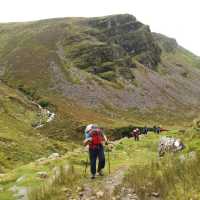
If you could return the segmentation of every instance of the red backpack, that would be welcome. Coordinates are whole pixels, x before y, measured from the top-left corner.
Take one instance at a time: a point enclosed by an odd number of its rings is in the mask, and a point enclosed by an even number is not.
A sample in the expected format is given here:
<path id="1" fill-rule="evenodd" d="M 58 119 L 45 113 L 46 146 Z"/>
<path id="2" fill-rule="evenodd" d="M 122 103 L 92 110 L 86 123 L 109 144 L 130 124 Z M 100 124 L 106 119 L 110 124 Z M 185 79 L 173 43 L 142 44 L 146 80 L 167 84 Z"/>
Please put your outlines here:
<path id="1" fill-rule="evenodd" d="M 93 129 L 92 131 L 91 129 L 90 136 L 92 137 L 92 141 L 90 145 L 91 148 L 94 148 L 98 145 L 102 144 L 103 139 L 103 135 L 101 130 L 99 129 Z"/>

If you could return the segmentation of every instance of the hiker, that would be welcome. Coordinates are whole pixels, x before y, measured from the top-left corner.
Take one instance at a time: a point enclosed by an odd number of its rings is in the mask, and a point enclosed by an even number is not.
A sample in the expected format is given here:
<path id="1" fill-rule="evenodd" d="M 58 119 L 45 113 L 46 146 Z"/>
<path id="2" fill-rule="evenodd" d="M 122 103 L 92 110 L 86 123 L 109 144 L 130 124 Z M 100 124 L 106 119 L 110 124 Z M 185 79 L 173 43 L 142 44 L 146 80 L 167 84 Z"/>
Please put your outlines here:
<path id="1" fill-rule="evenodd" d="M 156 128 L 156 133 L 159 134 L 160 134 L 161 130 L 161 128 L 159 127 Z"/>
<path id="2" fill-rule="evenodd" d="M 156 134 L 157 131 L 157 127 L 155 126 L 153 126 L 153 130 Z"/>
<path id="3" fill-rule="evenodd" d="M 96 174 L 96 161 L 98 157 L 98 167 L 97 171 L 100 176 L 103 176 L 103 171 L 102 171 L 105 166 L 105 159 L 103 143 L 107 144 L 107 138 L 103 132 L 97 125 L 91 124 L 87 126 L 85 130 L 85 137 L 84 144 L 85 146 L 89 145 L 89 154 L 90 162 L 91 178 L 94 179 Z"/>
<path id="4" fill-rule="evenodd" d="M 133 138 L 134 136 L 135 141 L 139 141 L 140 130 L 137 128 L 133 130 L 132 133 Z"/>
<path id="5" fill-rule="evenodd" d="M 145 126 L 143 130 L 143 134 L 147 135 L 148 131 L 148 128 Z"/>

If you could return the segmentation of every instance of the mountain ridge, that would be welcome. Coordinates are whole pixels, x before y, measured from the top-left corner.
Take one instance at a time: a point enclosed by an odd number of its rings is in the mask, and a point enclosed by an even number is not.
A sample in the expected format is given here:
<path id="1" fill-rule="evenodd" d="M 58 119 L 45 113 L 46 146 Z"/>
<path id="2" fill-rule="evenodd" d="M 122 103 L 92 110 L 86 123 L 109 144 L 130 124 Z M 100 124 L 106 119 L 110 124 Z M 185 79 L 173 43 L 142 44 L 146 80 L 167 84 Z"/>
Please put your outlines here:
<path id="1" fill-rule="evenodd" d="M 47 98 L 53 106 L 61 98 L 74 102 L 78 105 L 98 111 L 107 117 L 113 116 L 114 120 L 122 118 L 128 115 L 128 119 L 131 120 L 140 115 L 142 116 L 146 113 L 160 115 L 156 110 L 162 110 L 164 116 L 166 112 L 170 115 L 177 111 L 187 116 L 185 111 L 188 111 L 189 118 L 193 118 L 196 114 L 199 104 L 198 86 L 199 82 L 199 59 L 178 45 L 176 41 L 163 35 L 151 32 L 149 26 L 143 24 L 137 20 L 134 16 L 128 14 L 115 15 L 91 18 L 57 18 L 22 23 L 0 24 L 0 75 L 2 80 L 8 85 L 17 89 L 21 88 L 29 93 L 33 93 L 32 98 L 39 99 Z"/>

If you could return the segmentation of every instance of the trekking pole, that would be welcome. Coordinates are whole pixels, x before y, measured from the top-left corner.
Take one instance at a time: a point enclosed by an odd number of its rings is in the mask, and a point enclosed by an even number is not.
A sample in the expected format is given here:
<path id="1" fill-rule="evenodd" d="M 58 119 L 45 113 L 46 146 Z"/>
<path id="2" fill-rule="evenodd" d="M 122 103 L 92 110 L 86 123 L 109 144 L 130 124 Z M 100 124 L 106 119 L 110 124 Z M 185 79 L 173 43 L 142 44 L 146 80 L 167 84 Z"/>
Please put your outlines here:
<path id="1" fill-rule="evenodd" d="M 88 164 L 88 156 L 87 156 L 85 165 L 84 174 L 84 178 L 86 175 Z"/>
<path id="2" fill-rule="evenodd" d="M 110 176 L 110 170 L 111 166 L 110 168 L 110 162 L 109 149 L 108 150 L 108 164 L 109 174 Z"/>
<path id="3" fill-rule="evenodd" d="M 108 151 L 107 155 L 108 159 L 108 171 L 110 176 L 110 170 L 111 172 L 110 167 L 111 169 L 110 164 L 110 153 L 109 152 L 110 150 L 108 146 Z"/>

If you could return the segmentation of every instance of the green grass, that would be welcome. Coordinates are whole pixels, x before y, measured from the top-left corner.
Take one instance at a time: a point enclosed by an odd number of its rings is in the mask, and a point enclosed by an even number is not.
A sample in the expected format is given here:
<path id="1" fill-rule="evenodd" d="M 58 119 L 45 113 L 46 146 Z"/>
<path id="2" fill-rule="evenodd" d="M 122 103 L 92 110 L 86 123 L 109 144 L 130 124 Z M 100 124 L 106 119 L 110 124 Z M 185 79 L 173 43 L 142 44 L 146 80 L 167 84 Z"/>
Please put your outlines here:
<path id="1" fill-rule="evenodd" d="M 141 144 L 137 143 L 137 149 L 134 149 L 138 153 L 135 157 L 134 162 L 130 168 L 124 180 L 125 187 L 134 188 L 134 189 L 141 199 L 149 199 L 149 195 L 150 195 L 154 192 L 159 193 L 161 199 L 169 200 L 195 199 L 199 199 L 200 194 L 198 186 L 199 184 L 199 172 L 198 167 L 200 163 L 199 157 L 200 153 L 199 145 L 200 139 L 198 132 L 193 129 L 188 130 L 183 134 L 182 132 L 172 131 L 163 134 L 172 137 L 181 138 L 181 139 L 185 145 L 185 150 L 181 153 L 171 154 L 165 155 L 165 158 L 158 159 L 157 148 L 157 140 L 155 135 L 144 139 Z M 190 151 L 195 151 L 197 156 L 197 157 L 193 159 L 188 156 Z M 187 159 L 184 161 L 179 160 L 180 155 L 184 155 Z M 141 156 L 141 160 L 136 157 Z M 132 149 L 129 145 L 128 149 Z M 133 156 L 135 154 L 133 150 Z"/>
<path id="2" fill-rule="evenodd" d="M 6 172 L 6 171 L 27 163 L 46 155 L 59 151 L 63 153 L 67 151 L 68 144 L 48 138 L 42 135 L 40 131 L 33 128 L 32 124 L 40 120 L 39 114 L 40 112 L 36 105 L 31 104 L 30 100 L 22 93 L 16 90 L 12 89 L 8 87 L 4 84 L 0 82 L 0 111 L 0 143 L 1 141 L 0 150 L 0 154 L 1 172 Z"/>
<path id="3" fill-rule="evenodd" d="M 122 139 L 120 143 L 118 144 L 110 154 L 111 169 L 111 173 L 114 173 L 118 169 L 124 166 L 129 166 L 133 164 L 138 166 L 139 164 L 144 165 L 150 160 L 154 160 L 157 158 L 157 154 L 156 150 L 157 142 L 159 138 L 157 135 L 152 134 L 145 138 L 139 142 L 136 142 L 132 139 Z M 90 180 L 87 178 L 90 174 L 88 169 L 85 177 L 84 175 L 85 161 L 87 157 L 87 153 L 80 154 L 79 152 L 75 153 L 69 154 L 68 161 L 74 166 L 75 172 L 79 174 L 78 182 L 71 183 L 71 187 L 68 183 L 57 184 L 53 187 L 56 188 L 57 192 L 51 190 L 54 189 L 51 187 L 44 192 L 51 197 L 48 198 L 54 197 L 54 199 L 62 199 L 63 193 L 61 192 L 61 188 L 65 187 L 73 189 L 73 184 L 78 183 L 77 185 L 81 187 L 85 182 L 90 184 Z M 93 187 L 97 189 L 102 184 L 103 179 L 99 179 L 92 183 Z M 108 163 L 105 169 L 105 175 L 108 176 Z M 41 195 L 44 191 L 45 190 L 43 186 L 38 190 L 41 191 L 42 189 Z M 106 160 L 108 159 L 108 155 L 107 150 L 105 152 Z M 74 198 L 76 198 L 78 194 L 75 190 L 74 193 Z M 38 200 L 43 200 L 46 196 L 42 197 L 38 198 Z M 34 197 L 34 189 L 33 191 L 33 200 L 36 200 L 37 198 Z"/>
<path id="4" fill-rule="evenodd" d="M 52 183 L 48 185 L 47 183 L 42 184 L 40 187 L 36 187 L 34 190 L 30 191 L 29 195 L 28 195 L 30 200 L 45 200 L 47 199 L 52 200 L 58 197 L 58 195 L 60 200 L 66 198 L 63 191 L 62 195 L 60 189 L 64 184 L 65 188 L 69 188 L 70 186 L 70 191 L 72 192 L 78 187 L 76 187 L 79 182 L 80 178 L 79 179 L 80 175 L 75 172 L 72 166 L 71 169 L 70 169 L 66 171 L 63 167 L 60 167 L 60 175 L 54 179 L 53 183 Z"/>
<path id="5" fill-rule="evenodd" d="M 125 183 L 129 187 L 134 188 L 139 197 L 143 199 L 149 199 L 149 193 L 150 195 L 154 192 L 159 193 L 161 199 L 172 200 L 191 199 L 199 199 L 200 195 L 198 186 L 199 184 L 199 176 L 200 176 L 198 167 L 200 163 L 200 158 L 193 159 L 189 159 L 185 161 L 181 161 L 177 156 L 173 155 L 169 155 L 159 161 L 150 162 L 144 165 L 137 165 L 131 168 L 130 169 L 125 179 Z"/>
<path id="6" fill-rule="evenodd" d="M 18 167 L 17 167 L 13 170 L 8 172 L 4 177 L 0 178 L 0 187 L 4 188 L 4 192 L 0 194 L 0 198 L 5 198 L 5 200 L 14 200 L 14 199 L 10 194 L 10 188 L 15 185 L 18 187 L 31 187 L 34 191 L 39 188 L 39 189 L 43 188 L 46 183 L 46 181 L 42 179 L 38 178 L 37 173 L 43 171 L 47 172 L 49 177 L 50 177 L 54 174 L 53 170 L 55 167 L 60 168 L 67 165 L 71 165 L 72 161 L 70 161 L 69 156 L 70 158 L 71 154 L 67 155 L 67 154 L 61 159 L 51 160 L 46 158 L 46 161 L 43 163 L 38 162 L 38 161 L 25 165 Z M 24 175 L 25 179 L 17 183 L 16 180 Z M 67 177 L 69 178 L 68 181 L 71 177 Z"/>
<path id="7" fill-rule="evenodd" d="M 93 109 L 85 107 L 70 99 L 71 95 L 63 96 L 60 90 L 52 90 L 63 78 L 55 78 L 50 71 L 49 66 L 52 61 L 60 68 L 61 76 L 74 87 L 78 87 L 84 84 L 88 87 L 96 82 L 98 87 L 113 92 L 122 92 L 126 87 L 127 79 L 132 80 L 131 84 L 135 85 L 136 89 L 140 90 L 141 85 L 136 76 L 138 72 L 143 78 L 147 78 L 148 74 L 144 64 L 151 64 L 156 65 L 160 58 L 160 51 L 153 39 L 148 27 L 134 21 L 133 17 L 119 15 L 106 18 L 82 19 L 76 18 L 44 20 L 36 22 L 0 24 L 0 65 L 6 68 L 5 73 L 2 78 L 10 87 L 0 83 L 0 172 L 8 172 L 8 177 L 0 182 L 7 189 L 14 184 L 15 180 L 25 174 L 29 177 L 20 184 L 25 186 L 29 185 L 34 186 L 40 185 L 34 174 L 39 170 L 51 171 L 52 167 L 61 163 L 50 164 L 36 168 L 34 164 L 24 165 L 30 162 L 57 151 L 62 155 L 78 147 L 83 137 L 82 131 L 87 123 L 96 123 L 108 130 L 131 125 L 136 126 L 146 126 L 160 125 L 167 128 L 188 126 L 195 117 L 197 112 L 196 108 L 177 105 L 177 112 L 166 111 L 166 108 L 157 107 L 146 112 L 141 112 L 140 108 L 129 108 L 125 110 L 112 106 L 112 102 L 101 101 L 101 107 Z M 151 167 L 149 160 L 156 162 L 157 158 L 157 145 L 159 137 L 152 134 L 137 143 L 131 140 L 124 139 L 111 154 L 111 163 L 113 171 L 123 165 L 132 165 L 146 167 Z M 167 44 L 161 43 L 170 51 L 162 53 L 161 62 L 153 73 L 159 73 L 163 76 L 168 75 L 164 65 L 171 67 L 182 67 L 187 71 L 181 72 L 182 78 L 189 80 L 191 71 L 199 66 L 199 58 L 179 46 L 176 50 L 171 51 L 171 40 L 167 38 Z M 41 129 L 36 130 L 31 126 L 38 121 L 38 110 L 30 104 L 30 99 L 40 102 L 43 106 L 47 106 L 56 113 L 56 119 Z M 166 135 L 180 137 L 187 144 L 184 153 L 200 149 L 198 130 L 191 129 L 184 133 L 170 132 Z M 87 154 L 78 153 L 66 156 L 67 161 L 73 165 L 78 170 L 82 171 Z M 116 30 L 108 29 L 107 24 L 109 20 L 118 20 L 123 23 Z M 139 27 L 137 31 L 129 32 L 124 31 L 130 26 L 124 21 L 131 19 Z M 95 75 L 89 72 L 94 66 L 108 70 Z M 1 194 L 0 199 L 9 199 L 11 194 L 6 190 L 5 194 Z M 125 46 L 137 48 L 134 54 L 127 52 Z M 63 49 L 64 59 L 58 53 L 57 43 Z M 48 189 L 43 189 L 42 194 L 48 193 Z M 20 92 L 9 87 L 19 88 Z M 140 96 L 144 95 L 142 90 Z M 85 178 L 81 177 L 84 183 Z"/>
<path id="8" fill-rule="evenodd" d="M 174 155 L 167 155 L 163 158 L 159 160 L 157 149 L 160 136 L 151 132 L 146 136 L 142 137 L 140 141 L 136 142 L 132 139 L 123 138 L 110 153 L 111 173 L 115 173 L 116 170 L 127 165 L 129 167 L 129 171 L 127 172 L 122 186 L 134 188 L 139 196 L 144 199 L 152 192 L 159 192 L 162 198 L 171 199 L 174 195 L 178 200 L 182 196 L 184 191 L 187 192 L 187 197 L 193 197 L 194 199 L 198 199 L 199 192 L 197 187 L 199 183 L 198 173 L 199 159 L 198 159 L 193 162 L 186 161 L 185 163 L 180 162 L 179 156 L 183 153 L 186 157 L 190 151 L 200 152 L 199 146 L 200 142 L 200 135 L 193 129 L 189 129 L 185 132 L 171 131 L 162 133 L 162 135 L 173 137 L 181 138 L 186 147 L 182 153 L 178 153 Z M 76 185 L 81 187 L 85 183 L 91 183 L 88 179 L 90 174 L 88 168 L 87 171 L 86 176 L 84 176 L 85 162 L 88 155 L 87 151 L 83 151 L 82 147 L 76 146 L 77 147 L 72 147 L 70 151 L 60 159 L 54 161 L 50 161 L 45 164 L 39 165 L 33 162 L 33 163 L 18 168 L 8 173 L 4 180 L 0 180 L 0 186 L 4 188 L 5 192 L 1 195 L 9 196 L 11 194 L 7 189 L 11 187 L 19 177 L 25 175 L 27 178 L 17 185 L 20 186 L 30 186 L 32 189 L 29 195 L 31 196 L 31 200 L 43 200 L 48 197 L 50 199 L 60 200 L 64 198 L 65 194 L 63 188 L 73 191 L 72 193 L 74 198 L 76 198 L 78 194 L 76 190 Z M 46 181 L 43 181 L 37 178 L 36 173 L 39 171 L 46 171 L 51 177 L 52 173 L 52 169 L 57 166 L 63 168 L 61 167 L 66 165 L 73 166 L 73 173 L 63 175 L 56 180 L 53 185 L 48 185 Z M 103 184 L 103 179 L 98 179 L 93 186 L 98 189 L 100 184 Z M 105 175 L 108 176 L 108 162 L 105 169 Z M 105 152 L 106 162 L 108 158 L 107 149 Z M 176 185 L 175 190 L 172 186 L 175 181 Z M 11 198 L 6 198 L 9 200 L 14 200 Z M 182 190 L 184 186 L 186 190 Z M 194 183 L 198 184 L 195 187 Z M 194 186 L 191 189 L 190 185 Z"/>

